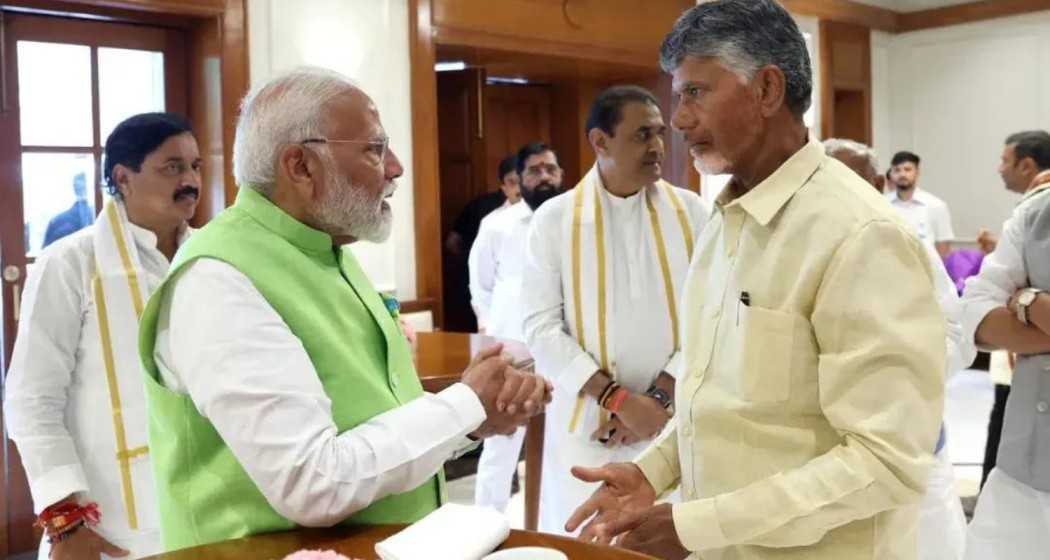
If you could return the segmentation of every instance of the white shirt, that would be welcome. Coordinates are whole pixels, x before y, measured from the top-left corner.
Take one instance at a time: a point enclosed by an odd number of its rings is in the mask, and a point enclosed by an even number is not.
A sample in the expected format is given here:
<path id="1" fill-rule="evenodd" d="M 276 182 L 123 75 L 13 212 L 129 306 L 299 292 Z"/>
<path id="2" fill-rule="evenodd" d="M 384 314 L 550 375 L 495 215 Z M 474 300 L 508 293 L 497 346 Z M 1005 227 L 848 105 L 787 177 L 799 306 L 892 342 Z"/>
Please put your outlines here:
<path id="1" fill-rule="evenodd" d="M 906 201 L 898 197 L 899 191 L 890 192 L 885 195 L 890 203 L 916 232 L 922 242 L 930 245 L 951 240 L 954 236 L 949 209 L 943 201 L 934 195 L 916 187 L 912 198 Z"/>
<path id="2" fill-rule="evenodd" d="M 468 264 L 472 301 L 478 314 L 479 325 L 485 328 L 486 334 L 496 337 L 524 341 L 520 300 L 522 274 L 524 266 L 526 236 L 534 212 L 523 200 L 502 211 L 498 210 L 488 215 L 482 220 L 477 237 L 469 255 Z"/>
<path id="3" fill-rule="evenodd" d="M 105 473 L 93 473 L 79 458 L 100 453 L 113 454 L 112 444 L 101 450 L 93 447 L 112 437 L 113 428 L 110 404 L 85 390 L 88 380 L 106 375 L 86 365 L 102 363 L 98 321 L 91 282 L 95 273 L 94 238 L 95 226 L 91 226 L 58 241 L 44 251 L 30 269 L 24 291 L 18 333 L 6 382 L 4 407 L 9 435 L 16 442 L 28 479 L 36 513 L 73 493 L 84 493 L 88 499 L 100 499 L 92 496 L 92 482 Z M 170 261 L 156 248 L 156 237 L 151 231 L 128 223 L 145 274 L 142 278 L 149 294 L 155 290 L 167 273 Z M 144 392 L 121 394 L 124 404 L 144 400 Z M 123 502 L 118 495 L 115 501 L 123 511 Z"/>
<path id="4" fill-rule="evenodd" d="M 995 250 L 983 258 L 980 273 L 967 279 L 962 300 L 963 304 L 963 324 L 964 336 L 971 341 L 975 341 L 976 331 L 986 315 L 994 309 L 1006 306 L 1010 299 L 1017 290 L 1028 286 L 1028 276 L 1023 257 L 1024 237 L 1023 213 L 1029 198 L 1019 204 L 1009 219 L 1005 221 L 1000 238 Z M 995 350 L 990 348 L 981 348 L 985 350 Z"/>
<path id="5" fill-rule="evenodd" d="M 449 458 L 473 444 L 464 436 L 478 428 L 487 417 L 480 401 L 472 389 L 460 382 L 436 395 L 430 394 L 377 416 L 347 432 L 338 433 L 331 414 L 331 403 L 300 340 L 244 274 L 222 261 L 201 258 L 187 266 L 161 303 L 155 356 L 163 383 L 170 389 L 188 394 L 202 416 L 207 417 L 273 508 L 287 518 L 303 526 L 331 526 L 386 496 L 411 490 L 433 476 Z"/>

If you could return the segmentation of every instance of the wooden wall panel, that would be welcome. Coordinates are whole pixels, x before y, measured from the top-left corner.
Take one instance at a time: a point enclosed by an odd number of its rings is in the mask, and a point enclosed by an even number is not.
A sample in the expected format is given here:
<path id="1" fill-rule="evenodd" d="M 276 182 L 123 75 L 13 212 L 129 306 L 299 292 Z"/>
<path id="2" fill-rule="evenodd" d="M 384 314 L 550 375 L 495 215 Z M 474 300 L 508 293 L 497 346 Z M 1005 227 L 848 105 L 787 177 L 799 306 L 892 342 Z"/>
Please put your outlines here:
<path id="1" fill-rule="evenodd" d="M 547 0 L 501 0 L 498 4 L 487 0 L 433 0 L 433 24 L 437 30 L 437 40 L 443 44 L 464 44 L 494 48 L 503 47 L 515 51 L 598 60 L 610 60 L 618 63 L 657 67 L 657 48 L 679 15 L 695 3 L 691 0 L 669 0 L 645 2 L 643 16 L 638 0 L 566 0 L 562 2 Z"/>
<path id="2" fill-rule="evenodd" d="M 870 145 L 872 136 L 871 129 L 871 70 L 870 29 L 862 26 L 830 21 L 820 21 L 820 52 L 822 73 L 821 88 L 821 134 L 823 138 L 844 137 Z"/>
<path id="3" fill-rule="evenodd" d="M 847 0 L 779 0 L 792 14 L 816 17 L 823 21 L 830 21 L 858 25 L 889 32 L 894 32 L 898 31 L 900 14 L 894 11 L 878 7 L 858 3 Z"/>
<path id="4" fill-rule="evenodd" d="M 223 154 L 224 158 L 223 166 L 225 189 L 225 202 L 228 206 L 235 200 L 237 187 L 233 173 L 233 147 L 237 120 L 241 101 L 249 89 L 248 21 L 245 0 L 224 0 L 225 9 L 221 17 L 221 66 L 222 80 L 221 89 Z"/>
<path id="5" fill-rule="evenodd" d="M 202 193 L 193 222 L 194 227 L 200 227 L 225 207 L 226 194 L 224 186 L 225 166 L 221 94 L 222 90 L 221 53 L 221 23 L 218 17 L 207 18 L 192 30 L 191 39 L 188 88 L 199 95 L 198 102 L 189 107 L 188 114 L 194 129 L 203 163 L 202 172 Z"/>
<path id="6" fill-rule="evenodd" d="M 510 85 L 490 84 L 485 87 L 484 122 L 484 143 L 486 152 L 484 169 L 485 183 L 489 190 L 495 189 L 499 163 L 503 158 L 516 152 L 520 147 L 529 142 L 540 141 L 553 145 L 551 130 L 552 96 L 552 87 L 536 85 Z"/>
<path id="7" fill-rule="evenodd" d="M 437 94 L 436 77 L 434 69 L 435 55 L 431 21 L 431 0 L 409 0 L 409 34 L 411 65 L 411 94 L 412 98 L 414 203 L 417 299 L 433 299 L 434 325 L 441 325 L 443 320 L 442 251 L 438 157 Z"/>
<path id="8" fill-rule="evenodd" d="M 935 9 L 900 14 L 897 32 L 905 32 L 968 23 L 984 20 L 1004 17 L 1045 10 L 1050 10 L 1050 0 L 981 0 L 981 1 Z"/>

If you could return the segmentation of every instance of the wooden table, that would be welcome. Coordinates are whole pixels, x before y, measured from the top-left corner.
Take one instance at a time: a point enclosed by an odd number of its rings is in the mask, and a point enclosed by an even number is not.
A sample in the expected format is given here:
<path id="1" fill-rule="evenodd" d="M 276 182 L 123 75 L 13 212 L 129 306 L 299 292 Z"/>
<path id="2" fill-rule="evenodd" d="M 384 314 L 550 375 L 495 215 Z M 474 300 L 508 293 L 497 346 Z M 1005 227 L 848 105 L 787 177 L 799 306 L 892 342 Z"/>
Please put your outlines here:
<path id="1" fill-rule="evenodd" d="M 374 550 L 375 544 L 404 528 L 404 525 L 341 527 L 326 529 L 304 529 L 288 532 L 259 535 L 147 557 L 154 560 L 280 560 L 286 555 L 301 549 L 333 550 L 351 558 L 374 560 L 378 558 Z M 523 531 L 512 531 L 510 536 L 498 550 L 527 546 L 539 546 L 552 548 L 562 551 L 572 560 L 652 560 L 649 556 L 614 548 L 589 544 L 559 536 Z"/>
<path id="2" fill-rule="evenodd" d="M 527 357 L 527 349 L 520 343 L 500 340 L 492 337 L 476 334 L 444 332 L 418 333 L 414 348 L 416 368 L 424 388 L 427 392 L 437 392 L 457 382 L 474 354 L 485 348 L 500 342 L 505 343 L 505 349 L 518 358 Z M 544 437 L 544 414 L 533 417 L 527 428 L 525 440 L 526 458 L 525 503 L 525 529 L 537 530 Z"/>

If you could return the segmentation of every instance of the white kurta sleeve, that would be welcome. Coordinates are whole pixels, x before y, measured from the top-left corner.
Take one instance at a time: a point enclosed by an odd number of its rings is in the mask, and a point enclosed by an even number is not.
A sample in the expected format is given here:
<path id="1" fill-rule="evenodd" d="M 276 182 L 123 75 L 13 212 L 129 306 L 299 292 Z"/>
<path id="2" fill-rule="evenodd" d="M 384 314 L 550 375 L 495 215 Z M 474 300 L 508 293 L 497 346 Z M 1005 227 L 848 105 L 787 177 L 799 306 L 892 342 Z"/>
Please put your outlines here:
<path id="1" fill-rule="evenodd" d="M 493 293 L 495 284 L 498 249 L 500 238 L 497 228 L 491 218 L 482 221 L 478 234 L 471 248 L 468 259 L 469 287 L 471 295 L 471 302 L 477 316 L 479 329 L 489 326 Z"/>
<path id="2" fill-rule="evenodd" d="M 984 258 L 979 274 L 967 279 L 962 302 L 963 309 L 962 320 L 963 335 L 967 340 L 975 342 L 976 331 L 986 315 L 994 309 L 1006 306 L 1011 296 L 1018 290 L 1028 285 L 1027 272 L 1022 254 L 1024 235 L 1020 211 L 1015 211 L 1014 216 L 1005 222 L 1002 234 L 995 250 Z"/>
<path id="3" fill-rule="evenodd" d="M 534 216 L 526 238 L 525 265 L 522 282 L 522 311 L 524 332 L 530 352 L 536 361 L 538 372 L 573 393 L 579 393 L 586 382 L 600 367 L 569 333 L 564 319 L 565 305 L 562 288 L 561 251 L 563 250 L 561 236 L 561 215 L 556 204 L 566 199 L 562 197 L 548 202 L 538 210 Z"/>
<path id="4" fill-rule="evenodd" d="M 947 356 L 946 363 L 947 369 L 945 379 L 964 369 L 968 368 L 975 358 L 977 350 L 972 338 L 964 335 L 962 303 L 957 293 L 955 285 L 951 280 L 938 253 L 927 242 L 922 244 L 931 268 L 937 296 L 938 304 L 945 319 Z"/>
<path id="5" fill-rule="evenodd" d="M 276 512 L 304 526 L 331 526 L 381 498 L 414 489 L 438 472 L 445 461 L 471 442 L 465 437 L 485 420 L 485 410 L 471 388 L 459 383 L 435 395 L 429 394 L 339 434 L 332 418 L 331 403 L 301 342 L 245 276 L 230 265 L 208 258 L 191 263 L 178 279 L 162 304 L 158 334 L 158 362 L 164 375 L 175 377 L 192 399 L 201 414 L 208 418 Z"/>
<path id="6" fill-rule="evenodd" d="M 4 407 L 8 433 L 17 445 L 28 479 L 36 513 L 73 493 L 89 491 L 88 483 L 72 437 L 65 424 L 67 397 L 75 369 L 83 319 L 85 275 L 74 249 L 78 246 L 71 240 L 53 246 L 53 251 L 45 251 L 32 267 L 25 286 L 18 333 L 5 385 Z M 99 414 L 109 414 L 103 408 Z"/>

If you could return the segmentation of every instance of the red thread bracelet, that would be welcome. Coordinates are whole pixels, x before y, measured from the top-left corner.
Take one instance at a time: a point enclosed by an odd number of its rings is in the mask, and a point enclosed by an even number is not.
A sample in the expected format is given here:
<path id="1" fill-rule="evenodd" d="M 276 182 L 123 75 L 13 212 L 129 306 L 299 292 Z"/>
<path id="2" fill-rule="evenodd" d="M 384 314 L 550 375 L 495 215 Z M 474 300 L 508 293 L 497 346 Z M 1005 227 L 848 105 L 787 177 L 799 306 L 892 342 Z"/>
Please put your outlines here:
<path id="1" fill-rule="evenodd" d="M 619 410 L 630 394 L 628 390 L 620 386 L 608 399 L 607 410 L 615 414 L 619 412 Z"/>

